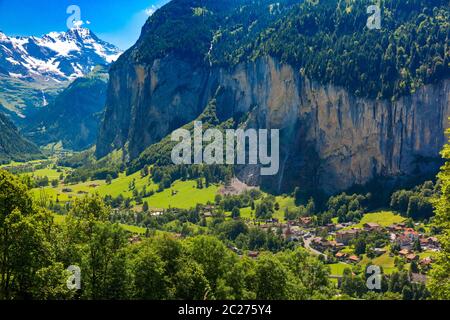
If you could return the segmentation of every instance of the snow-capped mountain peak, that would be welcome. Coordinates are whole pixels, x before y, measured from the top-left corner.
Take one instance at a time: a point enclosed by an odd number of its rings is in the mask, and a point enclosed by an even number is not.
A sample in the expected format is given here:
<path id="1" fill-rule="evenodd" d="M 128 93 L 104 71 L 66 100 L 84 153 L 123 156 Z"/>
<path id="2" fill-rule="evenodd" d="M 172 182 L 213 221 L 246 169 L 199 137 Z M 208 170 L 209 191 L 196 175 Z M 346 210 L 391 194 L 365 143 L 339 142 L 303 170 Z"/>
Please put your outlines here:
<path id="1" fill-rule="evenodd" d="M 41 37 L 9 37 L 0 32 L 0 74 L 5 74 L 10 77 L 19 78 L 29 81 L 47 81 L 58 82 L 71 80 L 89 73 L 97 64 L 106 65 L 116 60 L 122 52 L 115 46 L 100 39 L 90 30 L 86 28 L 76 27 L 63 32 L 51 32 Z"/>

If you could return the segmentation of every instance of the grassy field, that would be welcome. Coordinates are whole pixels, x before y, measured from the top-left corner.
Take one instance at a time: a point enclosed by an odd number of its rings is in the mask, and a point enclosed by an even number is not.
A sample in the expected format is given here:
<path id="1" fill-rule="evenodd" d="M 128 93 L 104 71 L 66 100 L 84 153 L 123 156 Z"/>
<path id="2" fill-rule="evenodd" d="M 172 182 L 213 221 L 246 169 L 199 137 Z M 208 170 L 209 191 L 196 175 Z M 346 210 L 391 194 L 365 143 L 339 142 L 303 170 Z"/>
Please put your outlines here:
<path id="1" fill-rule="evenodd" d="M 432 258 L 436 256 L 437 254 L 437 252 L 431 251 L 427 250 L 429 251 L 425 251 L 421 252 L 418 254 L 420 259 L 423 259 L 427 257 L 431 257 Z"/>
<path id="2" fill-rule="evenodd" d="M 36 160 L 31 160 L 26 162 L 22 162 L 12 161 L 6 164 L 4 164 L 0 165 L 0 168 L 8 167 L 12 167 L 21 166 L 27 164 L 39 164 L 44 160 L 39 160 L 40 159 Z"/>
<path id="3" fill-rule="evenodd" d="M 383 227 L 386 227 L 395 223 L 400 223 L 406 220 L 405 219 L 405 218 L 391 211 L 378 211 L 380 212 L 369 213 L 365 214 L 359 223 L 351 227 L 356 228 L 362 228 L 365 223 L 376 223 Z"/>
<path id="4" fill-rule="evenodd" d="M 136 234 L 145 234 L 146 230 L 146 229 L 142 227 L 129 225 L 121 224 L 120 225 L 121 227 L 130 232 Z"/>
<path id="5" fill-rule="evenodd" d="M 96 191 L 98 187 L 94 187 L 95 185 L 100 186 L 106 182 L 99 180 L 97 181 L 88 181 L 88 182 L 69 185 L 65 185 L 61 184 L 57 187 L 53 188 L 54 187 L 35 188 L 30 191 L 34 198 L 38 199 L 43 192 L 49 200 L 56 201 L 57 198 L 61 202 L 65 202 L 70 201 L 77 197 L 82 196 L 88 193 L 92 193 Z"/>
<path id="6" fill-rule="evenodd" d="M 390 256 L 388 252 L 386 253 L 373 259 L 369 259 L 366 255 L 364 255 L 359 264 L 363 267 L 368 263 L 371 261 L 375 265 L 382 267 L 385 274 L 390 274 L 396 271 L 398 271 L 394 264 L 394 262 L 395 258 Z M 409 266 L 405 265 L 405 270 L 409 270 Z"/>
<path id="7" fill-rule="evenodd" d="M 330 264 L 326 265 L 330 268 L 330 275 L 339 275 L 339 276 L 343 275 L 343 272 L 345 268 L 350 268 L 350 270 L 352 266 L 348 264 L 340 262 L 332 264 Z"/>
<path id="8" fill-rule="evenodd" d="M 137 172 L 128 176 L 123 173 L 120 174 L 118 178 L 113 180 L 109 185 L 102 181 L 96 191 L 102 196 L 109 195 L 113 197 L 117 197 L 121 194 L 125 197 L 132 197 L 132 192 L 129 188 L 130 183 L 134 180 L 135 182 L 135 186 L 138 191 L 141 191 L 144 186 L 146 186 L 148 190 L 157 190 L 157 185 L 150 181 L 149 177 L 141 177 L 140 172 Z"/>
<path id="9" fill-rule="evenodd" d="M 206 204 L 208 201 L 213 203 L 216 195 L 220 186 L 216 185 L 211 185 L 207 188 L 199 189 L 196 188 L 196 181 L 177 181 L 173 183 L 172 187 L 143 199 L 143 201 L 147 201 L 150 207 L 155 208 L 179 208 L 184 209 L 196 207 L 196 204 Z"/>
<path id="10" fill-rule="evenodd" d="M 31 189 L 31 193 L 35 199 L 39 199 L 44 196 L 49 201 L 64 203 L 86 194 L 98 193 L 101 196 L 109 195 L 113 197 L 117 197 L 121 195 L 126 198 L 132 198 L 133 194 L 133 189 L 129 187 L 133 181 L 136 190 L 141 191 L 145 187 L 147 191 L 155 191 L 153 195 L 143 199 L 149 204 L 150 208 L 180 208 L 185 209 L 194 207 L 198 204 L 205 204 L 208 202 L 214 202 L 217 193 L 221 185 L 212 185 L 207 188 L 199 189 L 196 188 L 196 181 L 192 180 L 188 181 L 177 181 L 173 183 L 171 187 L 161 192 L 157 192 L 158 186 L 148 177 L 141 177 L 140 171 L 128 176 L 124 173 L 119 174 L 118 178 L 114 179 L 109 185 L 103 180 L 90 181 L 67 185 L 60 181 L 58 186 L 54 187 L 49 186 L 47 187 Z M 55 168 L 52 163 L 48 167 L 24 174 L 31 175 L 35 177 L 42 177 L 47 176 L 50 181 L 60 178 L 61 174 L 65 176 L 73 169 L 62 167 Z M 283 221 L 286 209 L 292 210 L 296 207 L 293 198 L 288 196 L 277 196 L 276 201 L 280 208 L 274 212 L 273 217 Z M 250 219 L 252 216 L 252 211 L 250 207 L 241 209 L 241 217 Z M 39 160 L 27 163 L 30 164 L 40 164 Z M 23 164 L 17 163 L 18 166 Z"/>
<path id="11" fill-rule="evenodd" d="M 293 210 L 296 208 L 293 197 L 285 196 L 276 196 L 276 201 L 279 205 L 279 210 L 276 210 L 273 215 L 273 218 L 275 218 L 282 222 L 285 222 L 285 212 L 286 208 L 289 210 Z M 251 207 L 240 208 L 241 218 L 250 219 L 254 219 L 254 212 L 252 212 Z M 255 205 L 259 204 L 262 200 L 256 200 Z M 227 215 L 231 215 L 231 213 L 227 211 Z"/>
<path id="12" fill-rule="evenodd" d="M 199 189 L 196 188 L 196 181 L 177 181 L 173 183 L 172 187 L 157 193 L 158 187 L 148 176 L 142 178 L 140 172 L 137 172 L 128 176 L 124 173 L 119 174 L 119 177 L 115 179 L 109 184 L 102 180 L 89 181 L 65 185 L 61 180 L 57 187 L 51 187 L 35 188 L 30 191 L 35 200 L 44 197 L 50 201 L 64 203 L 86 194 L 98 193 L 102 197 L 108 195 L 115 197 L 121 195 L 127 198 L 132 198 L 133 194 L 133 189 L 129 186 L 134 182 L 134 188 L 140 192 L 145 188 L 149 191 L 153 190 L 155 194 L 142 200 L 147 202 L 151 208 L 166 208 L 173 207 L 186 209 L 195 207 L 198 204 L 205 204 L 208 202 L 213 202 L 220 186 L 218 185 L 212 185 L 207 188 Z M 58 167 L 59 171 L 51 166 L 25 174 L 41 177 L 46 176 L 51 180 L 59 179 L 61 173 L 66 174 L 69 168 Z"/>
<path id="13" fill-rule="evenodd" d="M 32 173 L 27 173 L 37 177 L 43 177 L 47 176 L 50 181 L 55 179 L 59 179 L 60 176 L 62 172 L 58 172 L 56 169 L 48 168 L 44 168 L 46 169 L 41 169 L 33 171 Z"/>

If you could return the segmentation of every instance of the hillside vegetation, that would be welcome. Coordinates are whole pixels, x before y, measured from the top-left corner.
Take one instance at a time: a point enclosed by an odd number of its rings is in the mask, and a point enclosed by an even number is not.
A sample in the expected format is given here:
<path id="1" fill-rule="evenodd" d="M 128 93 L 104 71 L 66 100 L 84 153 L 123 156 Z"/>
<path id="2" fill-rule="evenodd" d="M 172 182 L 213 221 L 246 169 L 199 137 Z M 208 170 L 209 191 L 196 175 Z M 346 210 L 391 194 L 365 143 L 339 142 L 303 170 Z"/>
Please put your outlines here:
<path id="1" fill-rule="evenodd" d="M 450 50 L 448 46 L 450 30 L 450 12 L 447 0 L 383 0 L 381 6 L 382 25 L 380 30 L 370 30 L 365 26 L 369 15 L 366 10 L 374 1 L 364 0 L 322 0 L 316 5 L 306 2 L 284 0 L 274 3 L 268 0 L 250 1 L 239 0 L 225 1 L 175 0 L 160 9 L 147 21 L 140 39 L 134 47 L 125 53 L 112 68 L 117 68 L 131 56 L 137 61 L 148 62 L 171 53 L 190 59 L 194 62 L 228 67 L 265 55 L 271 55 L 298 68 L 299 72 L 322 83 L 332 83 L 346 88 L 357 95 L 374 98 L 393 98 L 414 92 L 422 86 L 449 77 Z"/>
<path id="2" fill-rule="evenodd" d="M 12 160 L 20 161 L 24 161 L 33 159 L 42 156 L 41 152 L 37 146 L 22 137 L 19 133 L 17 129 L 14 125 L 5 115 L 0 112 L 0 162 L 8 162 Z"/>

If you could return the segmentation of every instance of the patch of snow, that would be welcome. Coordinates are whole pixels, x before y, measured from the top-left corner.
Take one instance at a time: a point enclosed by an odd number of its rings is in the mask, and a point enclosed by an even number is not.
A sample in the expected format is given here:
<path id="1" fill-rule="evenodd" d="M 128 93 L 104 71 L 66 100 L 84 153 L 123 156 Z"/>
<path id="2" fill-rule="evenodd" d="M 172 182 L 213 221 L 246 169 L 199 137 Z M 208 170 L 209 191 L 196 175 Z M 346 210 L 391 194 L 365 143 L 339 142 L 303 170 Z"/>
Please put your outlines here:
<path id="1" fill-rule="evenodd" d="M 13 78 L 21 78 L 25 77 L 23 75 L 11 72 L 9 72 L 9 76 Z"/>
<path id="2" fill-rule="evenodd" d="M 20 71 L 16 69 L 10 71 L 13 77 L 21 76 L 25 77 L 30 76 L 36 80 L 40 81 L 49 79 L 59 81 L 71 80 L 83 76 L 95 67 L 102 60 L 106 65 L 114 62 L 122 53 L 118 48 L 97 38 L 89 29 L 79 27 L 63 32 L 51 32 L 41 37 L 9 37 L 0 32 L 0 62 L 6 61 L 15 66 L 21 66 Z M 72 66 L 73 70 L 61 69 L 61 63 L 66 67 L 68 63 Z M 33 45 L 33 51 L 27 52 L 27 45 Z"/>
<path id="3" fill-rule="evenodd" d="M 20 65 L 20 63 L 14 59 L 10 57 L 9 57 L 5 59 L 11 63 L 11 64 L 16 65 Z"/>

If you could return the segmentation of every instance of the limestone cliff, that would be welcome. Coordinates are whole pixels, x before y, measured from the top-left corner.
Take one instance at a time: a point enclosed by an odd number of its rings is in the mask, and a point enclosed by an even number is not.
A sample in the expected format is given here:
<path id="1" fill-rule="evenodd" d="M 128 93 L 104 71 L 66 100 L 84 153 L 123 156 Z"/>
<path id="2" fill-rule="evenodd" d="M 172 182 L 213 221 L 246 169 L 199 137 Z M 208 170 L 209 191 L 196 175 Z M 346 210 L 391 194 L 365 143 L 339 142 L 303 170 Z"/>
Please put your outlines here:
<path id="1" fill-rule="evenodd" d="M 224 120 L 237 113 L 251 113 L 247 125 L 252 127 L 281 129 L 281 162 L 278 176 L 269 180 L 280 191 L 299 185 L 311 187 L 318 186 L 329 192 L 343 190 L 355 184 L 364 184 L 376 176 L 401 176 L 436 169 L 439 152 L 445 141 L 444 133 L 450 113 L 450 81 L 445 80 L 435 85 L 424 86 L 412 95 L 403 97 L 396 101 L 374 100 L 358 98 L 341 88 L 330 85 L 322 86 L 302 76 L 299 71 L 270 57 L 261 58 L 254 62 L 242 63 L 231 69 L 196 67 L 174 56 L 169 55 L 164 58 L 155 60 L 152 65 L 132 65 L 112 71 L 105 117 L 97 146 L 97 156 L 102 156 L 117 148 L 125 148 L 131 158 L 135 158 L 149 145 L 158 141 L 175 129 L 197 117 L 220 85 L 222 89 L 217 99 L 217 109 L 219 117 Z M 261 183 L 255 168 L 244 168 L 239 174 L 249 182 Z"/>

